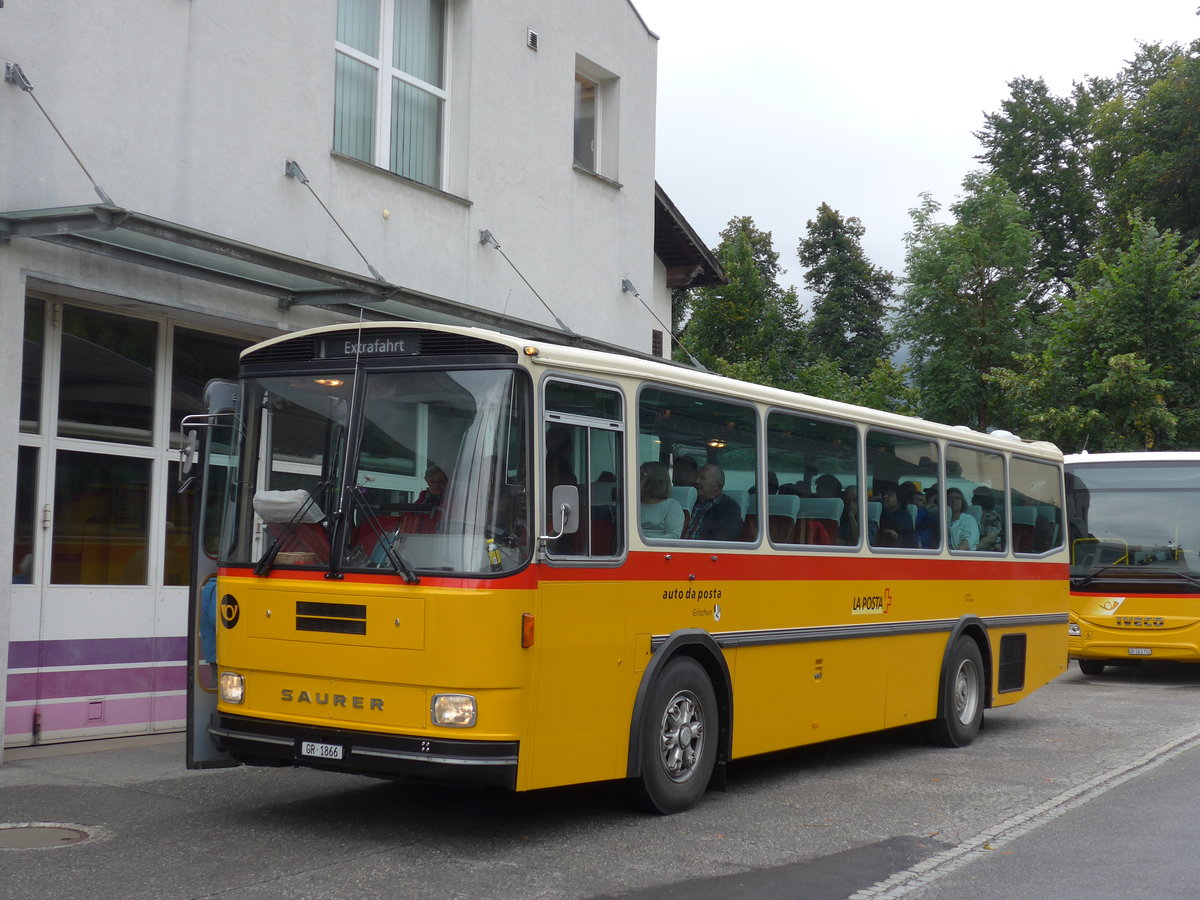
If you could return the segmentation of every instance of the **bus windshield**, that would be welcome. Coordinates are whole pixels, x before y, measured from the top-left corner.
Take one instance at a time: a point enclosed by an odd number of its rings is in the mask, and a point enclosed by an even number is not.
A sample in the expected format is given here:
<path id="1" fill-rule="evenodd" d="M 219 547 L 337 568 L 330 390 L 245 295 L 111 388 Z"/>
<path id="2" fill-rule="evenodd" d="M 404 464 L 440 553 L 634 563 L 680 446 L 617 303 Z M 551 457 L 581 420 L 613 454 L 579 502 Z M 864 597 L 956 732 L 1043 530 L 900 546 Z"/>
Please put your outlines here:
<path id="1" fill-rule="evenodd" d="M 331 571 L 351 570 L 474 575 L 511 572 L 528 561 L 531 546 L 525 487 L 528 482 L 528 385 L 515 369 L 476 368 L 459 371 L 364 371 L 246 379 L 242 397 L 242 445 L 223 543 L 226 563 L 254 565 L 259 575 L 277 566 L 319 567 Z"/>
<path id="2" fill-rule="evenodd" d="M 1138 464 L 1077 464 L 1068 466 L 1066 494 L 1071 555 L 1071 579 L 1076 590 L 1119 589 L 1126 592 L 1194 592 L 1200 580 L 1200 519 L 1195 513 L 1200 500 L 1200 464 L 1163 461 Z"/>

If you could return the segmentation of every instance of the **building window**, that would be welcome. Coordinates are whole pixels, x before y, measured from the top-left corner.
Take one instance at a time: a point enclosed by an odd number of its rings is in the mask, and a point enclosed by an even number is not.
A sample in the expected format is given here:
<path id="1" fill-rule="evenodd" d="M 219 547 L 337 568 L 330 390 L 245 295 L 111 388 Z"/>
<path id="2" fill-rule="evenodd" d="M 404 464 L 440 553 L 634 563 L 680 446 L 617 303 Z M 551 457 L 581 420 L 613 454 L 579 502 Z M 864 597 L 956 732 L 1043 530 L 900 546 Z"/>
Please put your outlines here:
<path id="1" fill-rule="evenodd" d="M 155 323 L 73 306 L 64 306 L 58 404 L 58 432 L 59 436 L 144 445 L 152 444 L 158 327 Z"/>
<path id="2" fill-rule="evenodd" d="M 663 332 L 656 329 L 652 331 L 652 347 L 651 352 L 653 356 L 662 357 L 664 354 L 664 349 Z"/>
<path id="3" fill-rule="evenodd" d="M 576 72 L 575 79 L 574 133 L 574 164 L 591 172 L 597 172 L 597 102 L 598 88 L 597 83 Z"/>
<path id="4" fill-rule="evenodd" d="M 444 118 L 446 101 L 445 74 L 446 0 L 339 0 L 336 45 L 334 150 L 434 187 L 441 187 Z"/>
<path id="5" fill-rule="evenodd" d="M 27 297 L 25 308 L 20 411 L 20 431 L 36 434 L 40 432 L 42 395 L 41 391 L 44 345 L 45 341 L 44 332 L 45 306 L 41 299 Z"/>
<path id="6" fill-rule="evenodd" d="M 574 129 L 573 160 L 575 167 L 615 181 L 617 177 L 617 103 L 619 79 L 615 75 L 577 55 L 576 60 L 573 125 Z"/>

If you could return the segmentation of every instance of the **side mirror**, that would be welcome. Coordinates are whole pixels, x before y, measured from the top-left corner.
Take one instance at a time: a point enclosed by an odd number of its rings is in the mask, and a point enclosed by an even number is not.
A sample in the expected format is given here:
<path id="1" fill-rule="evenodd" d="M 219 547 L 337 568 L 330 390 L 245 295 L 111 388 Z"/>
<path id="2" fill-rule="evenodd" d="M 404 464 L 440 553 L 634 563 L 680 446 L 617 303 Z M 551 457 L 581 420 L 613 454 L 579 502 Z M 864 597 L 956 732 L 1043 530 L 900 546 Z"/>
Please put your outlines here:
<path id="1" fill-rule="evenodd" d="M 193 467 L 198 446 L 198 433 L 195 429 L 191 429 L 187 433 L 180 451 L 180 456 L 179 477 L 181 482 L 186 477 Z"/>
<path id="2" fill-rule="evenodd" d="M 553 538 L 577 532 L 579 527 L 579 490 L 576 485 L 564 484 L 555 487 L 552 494 L 551 504 L 552 510 L 552 526 L 556 533 Z"/>

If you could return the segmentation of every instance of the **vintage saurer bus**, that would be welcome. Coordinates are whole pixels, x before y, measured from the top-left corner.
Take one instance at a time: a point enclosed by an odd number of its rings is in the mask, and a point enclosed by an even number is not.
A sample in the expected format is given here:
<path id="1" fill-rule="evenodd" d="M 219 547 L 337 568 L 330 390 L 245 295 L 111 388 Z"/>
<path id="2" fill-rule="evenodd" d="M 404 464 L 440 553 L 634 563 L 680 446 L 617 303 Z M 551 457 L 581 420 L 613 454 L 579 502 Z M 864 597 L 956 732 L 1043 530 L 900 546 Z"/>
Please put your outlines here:
<path id="1" fill-rule="evenodd" d="M 373 323 L 315 329 L 269 340 L 243 352 L 238 386 L 211 385 L 208 417 L 183 427 L 200 435 L 206 543 L 211 576 L 194 588 L 189 765 L 240 763 L 298 765 L 373 775 L 491 785 L 519 791 L 607 780 L 628 780 L 647 807 L 664 814 L 688 808 L 741 757 L 921 722 L 934 743 L 960 747 L 976 738 L 985 708 L 1012 705 L 1065 671 L 1068 609 L 1061 453 L 1053 448 L 744 383 L 669 363 L 456 327 L 411 323 Z"/>
<path id="2" fill-rule="evenodd" d="M 1101 675 L 1106 665 L 1135 665 L 1150 658 L 1200 663 L 1200 480 L 1200 452 L 1130 452 L 1069 455 L 1066 459 L 1067 523 L 1071 557 L 1071 612 L 1069 652 L 1086 675 Z"/>

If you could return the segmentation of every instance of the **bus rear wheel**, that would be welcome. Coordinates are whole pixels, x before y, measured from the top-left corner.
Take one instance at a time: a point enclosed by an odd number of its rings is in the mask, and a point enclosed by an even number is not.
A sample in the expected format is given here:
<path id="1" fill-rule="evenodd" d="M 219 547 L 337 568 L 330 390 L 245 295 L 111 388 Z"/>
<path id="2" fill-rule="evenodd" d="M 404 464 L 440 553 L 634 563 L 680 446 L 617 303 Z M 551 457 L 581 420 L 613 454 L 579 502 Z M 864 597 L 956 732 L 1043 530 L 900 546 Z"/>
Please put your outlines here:
<path id="1" fill-rule="evenodd" d="M 640 732 L 642 765 L 638 789 L 642 805 L 653 813 L 670 814 L 690 808 L 700 799 L 707 787 L 715 766 L 719 728 L 716 695 L 706 671 L 691 657 L 678 657 L 667 664 L 652 688 Z"/>
<path id="2" fill-rule="evenodd" d="M 1091 659 L 1079 659 L 1078 662 L 1081 672 L 1086 675 L 1093 676 L 1098 676 L 1103 674 L 1106 665 L 1104 661 Z"/>
<path id="3" fill-rule="evenodd" d="M 976 642 L 963 634 L 956 641 L 943 672 L 939 707 L 942 714 L 927 726 L 927 736 L 932 743 L 947 747 L 961 747 L 972 743 L 980 730 L 985 702 L 985 679 L 981 653 Z"/>

